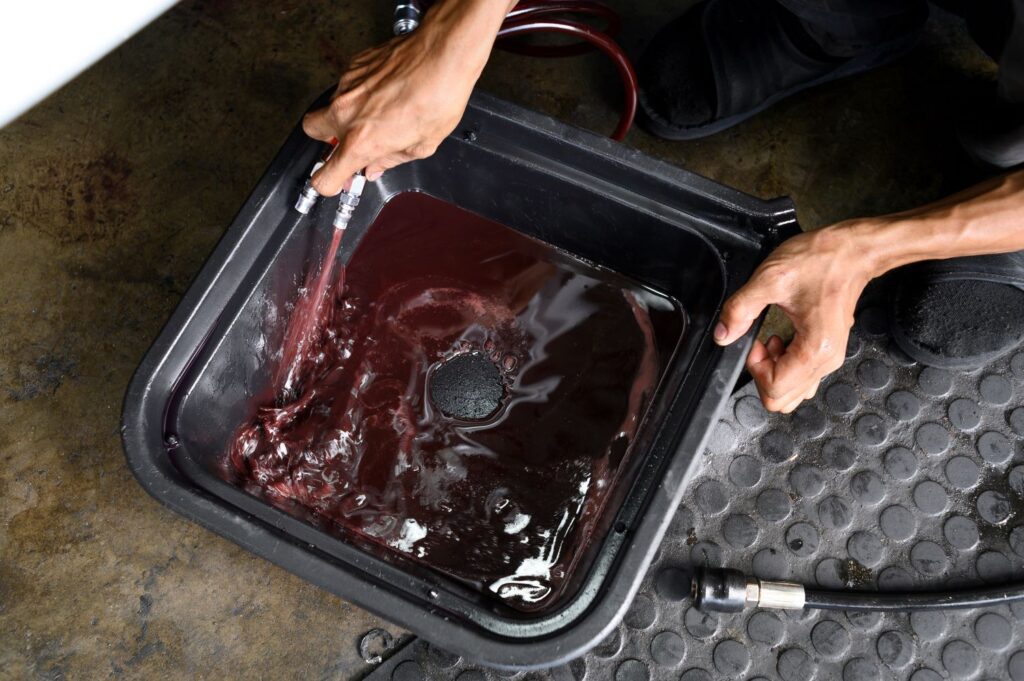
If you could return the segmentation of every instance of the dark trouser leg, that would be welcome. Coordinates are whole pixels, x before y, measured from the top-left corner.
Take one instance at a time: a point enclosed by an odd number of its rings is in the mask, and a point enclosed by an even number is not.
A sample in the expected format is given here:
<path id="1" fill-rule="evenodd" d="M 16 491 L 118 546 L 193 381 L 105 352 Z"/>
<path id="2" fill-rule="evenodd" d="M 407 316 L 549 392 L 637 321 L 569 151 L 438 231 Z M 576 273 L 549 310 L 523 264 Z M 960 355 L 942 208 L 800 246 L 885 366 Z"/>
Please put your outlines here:
<path id="1" fill-rule="evenodd" d="M 994 59 L 998 60 L 1007 41 L 1013 20 L 1013 0 L 985 0 L 981 3 L 977 0 L 931 0 L 934 5 L 959 16 L 965 20 L 971 36 L 980 47 Z"/>
<path id="2" fill-rule="evenodd" d="M 973 37 L 999 64 L 997 85 L 989 96 L 973 99 L 973 111 L 966 111 L 959 131 L 961 143 L 972 157 L 995 168 L 1011 168 L 1024 163 L 1024 0 L 991 0 L 984 2 L 973 0 L 936 0 L 937 4 L 963 17 L 966 21 Z"/>
<path id="3" fill-rule="evenodd" d="M 1014 253 L 953 259 L 912 266 L 894 297 L 890 320 L 895 341 L 907 354 L 925 364 L 954 368 L 975 368 L 1017 349 L 1024 340 L 1024 251 Z M 1009 168 L 1024 162 L 1024 0 L 935 0 L 935 4 L 964 17 L 975 41 L 999 63 L 998 85 L 988 98 L 979 97 L 974 100 L 972 118 L 960 126 L 960 138 L 966 150 L 977 159 L 995 168 Z"/>
<path id="4" fill-rule="evenodd" d="M 1024 0 L 987 0 L 983 2 L 976 0 L 934 0 L 935 4 L 964 18 L 975 41 L 994 59 L 999 63 L 998 90 L 999 98 L 1005 102 L 1024 103 Z"/>
<path id="5" fill-rule="evenodd" d="M 1004 101 L 1017 104 L 1024 104 L 1024 0 L 1014 0 L 1013 5 L 1014 16 L 1009 37 L 999 60 L 998 95 Z"/>
<path id="6" fill-rule="evenodd" d="M 928 8 L 926 0 L 777 0 L 777 2 L 799 18 L 808 33 L 826 53 L 836 57 L 847 57 L 920 30 L 927 18 Z"/>
<path id="7" fill-rule="evenodd" d="M 777 2 L 799 18 L 808 32 L 826 53 L 839 57 L 850 56 L 860 51 L 920 29 L 927 17 L 927 0 L 777 0 Z M 1024 103 L 1024 0 L 933 0 L 935 4 L 964 18 L 973 37 L 983 49 L 999 62 L 999 98 L 1005 102 Z"/>

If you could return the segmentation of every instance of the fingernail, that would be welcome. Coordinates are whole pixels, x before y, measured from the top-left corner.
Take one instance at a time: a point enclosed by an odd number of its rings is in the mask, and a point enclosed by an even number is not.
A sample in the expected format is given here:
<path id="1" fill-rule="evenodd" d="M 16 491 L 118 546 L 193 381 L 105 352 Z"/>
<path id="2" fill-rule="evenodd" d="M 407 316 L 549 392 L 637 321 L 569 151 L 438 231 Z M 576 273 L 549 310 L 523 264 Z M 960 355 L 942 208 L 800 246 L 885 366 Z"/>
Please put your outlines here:
<path id="1" fill-rule="evenodd" d="M 728 334 L 728 330 L 724 323 L 720 322 L 716 325 L 713 333 L 715 341 L 720 342 L 726 338 Z"/>
<path id="2" fill-rule="evenodd" d="M 367 175 L 367 181 L 373 182 L 379 179 L 382 175 L 384 171 L 376 171 Z"/>

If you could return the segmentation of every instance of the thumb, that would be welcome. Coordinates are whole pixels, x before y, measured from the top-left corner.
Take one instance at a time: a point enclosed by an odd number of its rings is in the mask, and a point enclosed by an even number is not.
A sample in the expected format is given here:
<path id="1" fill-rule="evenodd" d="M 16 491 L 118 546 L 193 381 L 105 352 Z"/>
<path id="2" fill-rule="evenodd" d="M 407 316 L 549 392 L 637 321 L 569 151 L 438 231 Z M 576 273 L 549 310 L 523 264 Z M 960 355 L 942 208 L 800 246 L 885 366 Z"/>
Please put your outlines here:
<path id="1" fill-rule="evenodd" d="M 714 331 L 714 341 L 720 345 L 729 345 L 745 334 L 765 308 L 773 302 L 766 287 L 760 283 L 756 276 L 742 287 L 727 300 L 723 306 L 722 312 Z"/>
<path id="2" fill-rule="evenodd" d="M 339 146 L 327 161 L 312 177 L 312 183 L 317 192 L 323 196 L 334 196 L 346 188 L 355 173 L 364 168 L 367 164 L 365 159 L 352 153 L 345 148 Z"/>
<path id="3" fill-rule="evenodd" d="M 326 142 L 335 137 L 335 127 L 330 120 L 329 107 L 324 108 L 308 113 L 303 118 L 302 125 L 304 132 L 310 137 L 317 140 Z"/>

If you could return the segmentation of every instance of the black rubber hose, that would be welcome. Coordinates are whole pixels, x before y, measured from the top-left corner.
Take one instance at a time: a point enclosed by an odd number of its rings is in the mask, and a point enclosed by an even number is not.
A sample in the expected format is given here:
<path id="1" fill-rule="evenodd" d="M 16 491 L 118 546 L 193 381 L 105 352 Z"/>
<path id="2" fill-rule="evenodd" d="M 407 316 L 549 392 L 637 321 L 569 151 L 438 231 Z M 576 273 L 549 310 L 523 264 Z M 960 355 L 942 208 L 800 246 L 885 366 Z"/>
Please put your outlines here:
<path id="1" fill-rule="evenodd" d="M 861 591 L 805 589 L 805 609 L 816 609 L 873 612 L 900 612 L 930 610 L 965 609 L 981 608 L 1024 600 L 1024 581 L 986 588 L 970 588 L 950 591 L 880 592 L 865 592 Z"/>
<path id="2" fill-rule="evenodd" d="M 793 589 L 802 589 L 803 609 L 813 609 L 870 612 L 898 612 L 982 608 L 1024 600 L 1024 582 L 1017 582 L 982 588 L 968 588 L 941 591 L 875 592 L 848 590 L 824 590 L 809 588 L 790 582 L 774 582 L 754 579 L 735 569 L 702 567 L 693 577 L 692 592 L 696 607 L 700 610 L 716 612 L 738 612 L 753 605 L 747 600 L 751 585 L 759 585 L 757 603 L 762 607 L 791 607 L 779 604 L 779 594 L 794 594 Z M 787 598 L 798 609 L 799 599 Z M 768 592 L 768 597 L 768 606 L 761 598 Z"/>

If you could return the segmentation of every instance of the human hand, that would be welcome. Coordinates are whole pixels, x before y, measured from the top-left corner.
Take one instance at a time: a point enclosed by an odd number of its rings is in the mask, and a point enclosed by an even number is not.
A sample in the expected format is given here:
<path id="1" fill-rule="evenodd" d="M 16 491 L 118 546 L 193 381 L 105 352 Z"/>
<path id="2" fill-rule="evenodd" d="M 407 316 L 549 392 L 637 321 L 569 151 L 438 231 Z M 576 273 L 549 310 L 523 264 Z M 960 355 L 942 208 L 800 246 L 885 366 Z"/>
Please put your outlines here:
<path id="1" fill-rule="evenodd" d="M 330 105 L 306 115 L 302 126 L 309 136 L 325 142 L 336 139 L 340 142 L 329 160 L 313 177 L 313 186 L 322 195 L 333 196 L 342 190 L 357 171 L 365 169 L 368 180 L 376 180 L 386 170 L 404 162 L 429 156 L 460 121 L 475 83 L 483 69 L 499 27 L 507 9 L 502 2 L 467 2 L 436 2 L 418 30 L 358 54 L 342 77 Z"/>
<path id="2" fill-rule="evenodd" d="M 803 401 L 814 396 L 821 380 L 842 365 L 857 300 L 866 285 L 876 274 L 872 258 L 866 257 L 852 221 L 813 232 L 798 235 L 781 244 L 757 269 L 750 280 L 726 301 L 713 337 L 718 345 L 728 345 L 746 333 L 760 314 L 771 304 L 777 305 L 793 323 L 796 335 L 787 347 L 778 336 L 772 336 L 766 344 L 756 339 L 748 356 L 746 365 L 754 380 L 765 408 L 771 411 L 790 413 Z"/>

